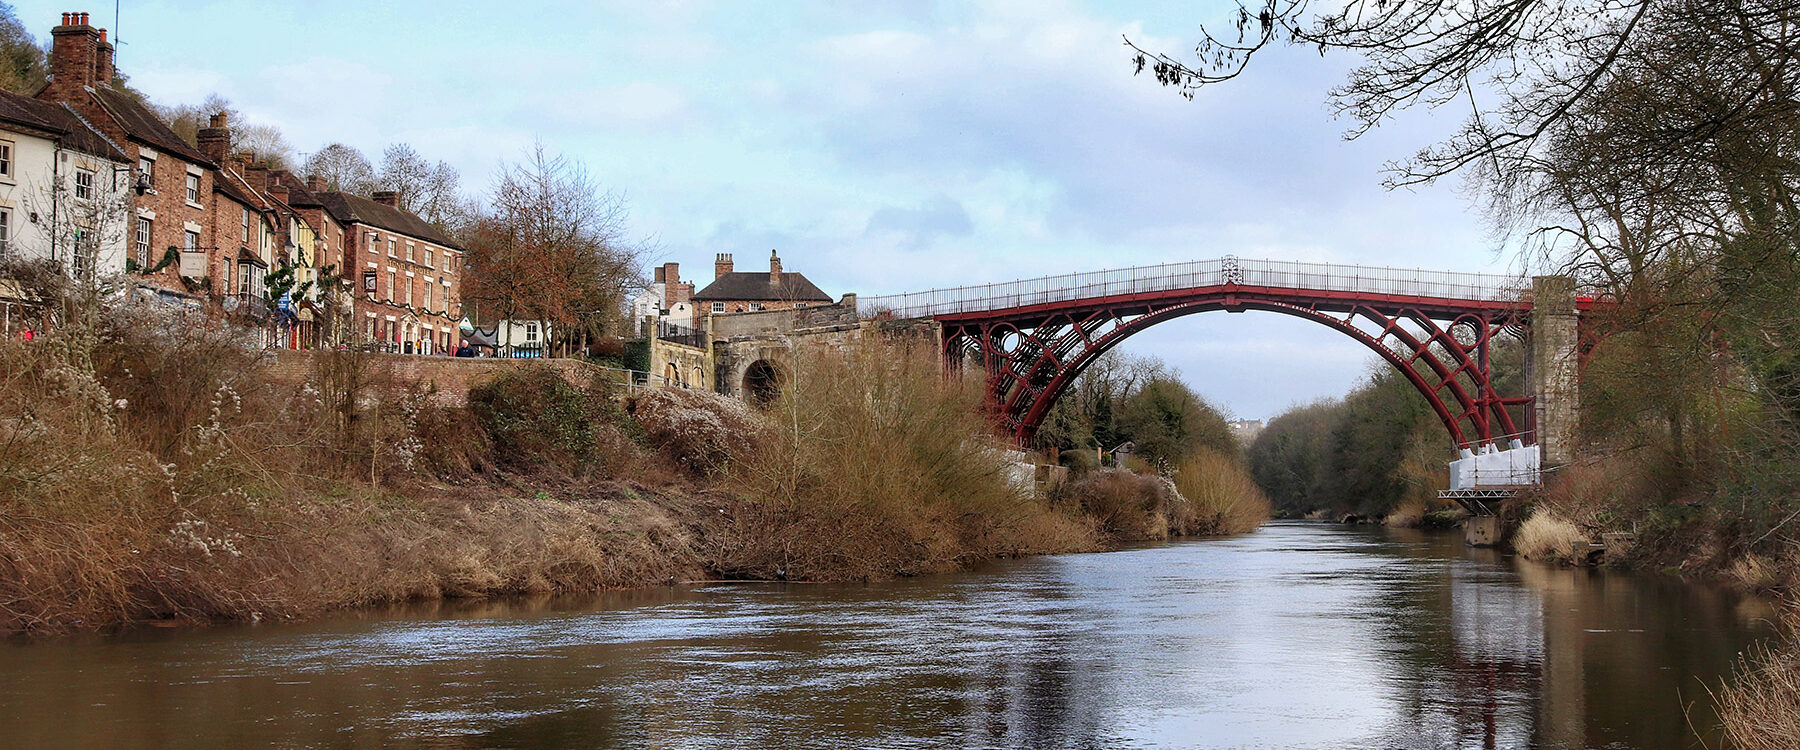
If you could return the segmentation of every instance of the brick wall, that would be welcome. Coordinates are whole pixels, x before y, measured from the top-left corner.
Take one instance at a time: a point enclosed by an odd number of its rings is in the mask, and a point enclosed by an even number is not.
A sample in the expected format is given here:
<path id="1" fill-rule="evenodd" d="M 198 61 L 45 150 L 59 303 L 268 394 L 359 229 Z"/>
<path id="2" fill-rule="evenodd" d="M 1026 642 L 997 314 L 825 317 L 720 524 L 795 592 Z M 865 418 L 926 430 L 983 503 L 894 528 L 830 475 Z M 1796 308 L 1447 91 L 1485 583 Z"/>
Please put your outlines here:
<path id="1" fill-rule="evenodd" d="M 379 367 L 386 368 L 396 384 L 428 384 L 436 388 L 430 402 L 445 406 L 466 406 L 468 390 L 507 370 L 525 367 L 554 367 L 571 385 L 586 386 L 592 377 L 610 372 L 578 360 L 564 359 L 533 360 L 522 359 L 465 358 L 377 354 L 372 356 Z M 299 383 L 307 381 L 316 369 L 315 358 L 330 355 L 326 352 L 275 350 L 269 371 L 278 382 Z"/>

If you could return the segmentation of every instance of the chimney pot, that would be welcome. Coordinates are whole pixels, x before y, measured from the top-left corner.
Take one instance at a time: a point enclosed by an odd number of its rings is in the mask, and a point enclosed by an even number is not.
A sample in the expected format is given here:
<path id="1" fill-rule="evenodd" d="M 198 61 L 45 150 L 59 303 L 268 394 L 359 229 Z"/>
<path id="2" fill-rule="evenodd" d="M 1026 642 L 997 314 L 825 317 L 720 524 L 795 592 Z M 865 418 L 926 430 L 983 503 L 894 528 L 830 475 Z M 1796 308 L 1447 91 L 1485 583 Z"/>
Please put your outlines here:
<path id="1" fill-rule="evenodd" d="M 715 280 L 725 275 L 733 272 L 733 258 L 731 253 L 717 253 L 715 261 Z"/>
<path id="2" fill-rule="evenodd" d="M 102 43 L 107 42 L 108 31 L 104 27 L 99 30 L 99 38 Z"/>
<path id="3" fill-rule="evenodd" d="M 224 110 L 211 115 L 209 122 L 211 128 L 224 128 L 228 127 L 228 115 Z"/>
<path id="4" fill-rule="evenodd" d="M 67 12 L 61 13 L 61 22 L 59 25 L 65 26 L 70 25 L 70 18 L 71 14 Z"/>

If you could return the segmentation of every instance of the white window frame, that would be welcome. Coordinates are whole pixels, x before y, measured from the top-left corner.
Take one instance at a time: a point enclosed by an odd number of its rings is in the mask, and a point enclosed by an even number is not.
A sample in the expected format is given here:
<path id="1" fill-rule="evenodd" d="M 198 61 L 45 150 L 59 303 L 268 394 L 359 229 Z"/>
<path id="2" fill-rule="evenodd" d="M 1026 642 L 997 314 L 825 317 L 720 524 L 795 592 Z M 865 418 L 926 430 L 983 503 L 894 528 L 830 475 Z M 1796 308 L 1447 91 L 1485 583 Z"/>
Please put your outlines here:
<path id="1" fill-rule="evenodd" d="M 710 311 L 714 313 L 721 313 L 725 312 L 725 302 L 714 302 L 710 303 Z"/>
<path id="2" fill-rule="evenodd" d="M 16 145 L 14 141 L 7 139 L 0 139 L 0 177 L 10 180 L 15 179 L 14 166 L 14 156 L 16 152 Z"/>
<path id="3" fill-rule="evenodd" d="M 186 176 L 185 191 L 186 201 L 189 205 L 198 208 L 202 207 L 200 203 L 201 179 L 201 175 L 194 171 L 187 171 Z"/>
<path id="4" fill-rule="evenodd" d="M 94 200 L 95 193 L 95 170 L 77 167 L 74 172 L 74 194 L 76 199 L 86 201 Z"/>
<path id="5" fill-rule="evenodd" d="M 4 207 L 0 207 L 0 257 L 4 257 L 10 249 L 11 232 L 12 224 L 12 209 Z"/>
<path id="6" fill-rule="evenodd" d="M 537 321 L 527 321 L 525 324 L 525 339 L 526 343 L 534 343 L 538 341 L 540 332 Z"/>
<path id="7" fill-rule="evenodd" d="M 134 226 L 133 246 L 140 266 L 140 271 L 147 270 L 150 265 L 150 248 L 153 229 L 153 219 L 143 216 L 137 216 Z"/>

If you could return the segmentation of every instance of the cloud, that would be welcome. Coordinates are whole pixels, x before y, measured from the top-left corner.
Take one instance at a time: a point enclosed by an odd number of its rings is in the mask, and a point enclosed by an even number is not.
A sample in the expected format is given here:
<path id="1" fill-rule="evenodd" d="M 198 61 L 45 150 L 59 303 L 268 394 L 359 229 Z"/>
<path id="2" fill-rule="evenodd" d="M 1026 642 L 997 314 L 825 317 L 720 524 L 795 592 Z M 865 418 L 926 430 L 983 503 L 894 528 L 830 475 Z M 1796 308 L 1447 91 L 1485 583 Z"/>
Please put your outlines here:
<path id="1" fill-rule="evenodd" d="M 925 246 L 941 236 L 968 236 L 973 233 L 974 226 L 964 205 L 948 196 L 940 194 L 916 208 L 884 207 L 872 214 L 863 233 L 865 237 L 891 235 L 897 238 L 902 246 L 913 249 Z"/>

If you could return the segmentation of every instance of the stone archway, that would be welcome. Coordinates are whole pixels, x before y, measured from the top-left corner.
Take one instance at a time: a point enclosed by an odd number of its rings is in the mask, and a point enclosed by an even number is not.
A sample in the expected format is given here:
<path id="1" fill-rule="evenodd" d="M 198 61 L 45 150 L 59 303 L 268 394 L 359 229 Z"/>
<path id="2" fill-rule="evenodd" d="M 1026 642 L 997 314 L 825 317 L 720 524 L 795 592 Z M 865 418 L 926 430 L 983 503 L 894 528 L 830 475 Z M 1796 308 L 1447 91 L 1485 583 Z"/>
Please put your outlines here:
<path id="1" fill-rule="evenodd" d="M 766 406 L 780 399 L 784 383 L 782 372 L 773 362 L 767 359 L 757 359 L 746 368 L 740 384 L 744 400 L 754 406 Z"/>

